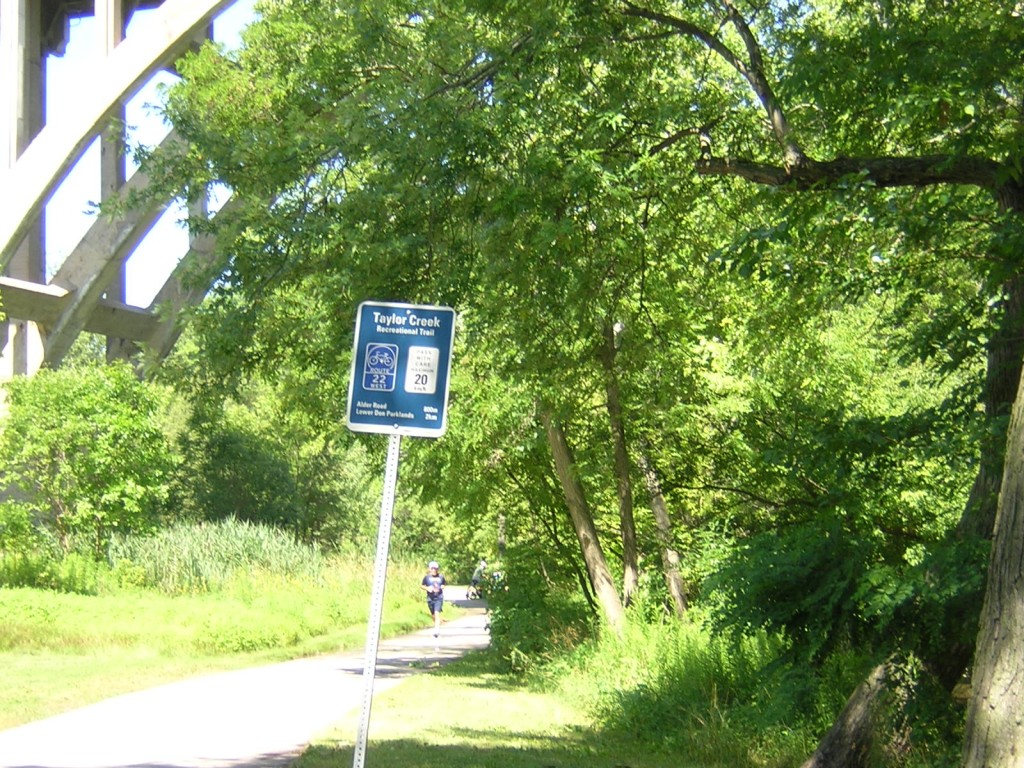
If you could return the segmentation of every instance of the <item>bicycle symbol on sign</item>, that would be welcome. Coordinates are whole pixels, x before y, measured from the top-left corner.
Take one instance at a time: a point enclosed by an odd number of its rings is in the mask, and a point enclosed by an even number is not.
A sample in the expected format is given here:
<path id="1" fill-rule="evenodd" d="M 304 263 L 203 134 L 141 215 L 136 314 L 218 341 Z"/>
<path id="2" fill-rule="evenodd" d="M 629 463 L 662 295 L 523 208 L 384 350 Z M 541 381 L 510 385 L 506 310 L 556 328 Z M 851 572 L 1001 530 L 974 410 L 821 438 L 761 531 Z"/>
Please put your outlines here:
<path id="1" fill-rule="evenodd" d="M 366 354 L 363 375 L 363 389 L 373 391 L 394 391 L 396 382 L 398 362 L 398 346 L 389 344 L 371 343 L 366 345 Z"/>

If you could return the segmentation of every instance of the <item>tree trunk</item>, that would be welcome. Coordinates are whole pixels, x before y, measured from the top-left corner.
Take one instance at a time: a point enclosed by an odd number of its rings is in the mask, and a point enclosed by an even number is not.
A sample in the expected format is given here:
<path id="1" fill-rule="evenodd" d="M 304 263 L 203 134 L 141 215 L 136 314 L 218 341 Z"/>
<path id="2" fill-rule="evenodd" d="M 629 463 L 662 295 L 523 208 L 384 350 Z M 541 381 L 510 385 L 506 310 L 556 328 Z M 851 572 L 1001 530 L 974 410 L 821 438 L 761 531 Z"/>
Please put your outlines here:
<path id="1" fill-rule="evenodd" d="M 962 768 L 1024 768 L 1024 671 L 1024 393 L 1019 388 L 1010 423 L 1001 491 L 995 525 L 984 601 L 976 649 L 971 701 L 968 710 Z"/>
<path id="2" fill-rule="evenodd" d="M 659 544 L 661 551 L 664 577 L 676 617 L 682 619 L 687 611 L 687 599 L 684 585 L 680 572 L 680 558 L 673 546 L 672 523 L 662 491 L 660 481 L 645 452 L 641 450 L 638 461 L 650 499 L 650 505 L 656 524 Z"/>
<path id="3" fill-rule="evenodd" d="M 876 739 L 878 714 L 889 675 L 889 664 L 885 663 L 876 667 L 865 681 L 861 683 L 850 698 L 836 722 L 819 744 L 814 754 L 800 768 L 866 768 L 872 764 L 872 757 L 877 751 Z"/>
<path id="4" fill-rule="evenodd" d="M 618 382 L 615 372 L 614 361 L 616 350 L 616 329 L 611 323 L 605 325 L 605 344 L 601 358 L 605 370 L 606 404 L 613 443 L 614 460 L 620 518 L 620 530 L 623 552 L 623 603 L 628 607 L 638 586 L 639 572 L 636 535 L 632 496 L 631 468 L 628 455 Z"/>
<path id="5" fill-rule="evenodd" d="M 617 592 L 598 537 L 595 524 L 576 470 L 574 458 L 563 431 L 554 421 L 549 411 L 542 412 L 542 419 L 570 516 L 577 536 L 593 590 L 608 624 L 617 634 L 621 634 L 625 619 L 624 609 Z"/>
<path id="6" fill-rule="evenodd" d="M 1024 605 L 1024 395 L 1020 373 L 1024 298 L 1024 277 L 1017 276 L 1007 284 L 1007 316 L 999 335 L 1008 351 L 1003 358 L 1003 369 L 1015 372 L 1014 401 L 1005 447 L 1001 485 L 994 525 L 985 592 L 974 659 L 971 694 L 967 717 L 962 764 L 964 768 L 1007 768 L 1024 766 L 1024 721 L 1020 715 L 1024 706 Z M 1000 190 L 999 201 L 1002 208 L 1021 216 L 1024 212 L 1024 186 L 1009 183 Z M 990 371 L 994 363 L 990 353 Z"/>
<path id="7" fill-rule="evenodd" d="M 1001 306 L 1002 318 L 988 345 L 984 403 L 986 416 L 991 419 L 1008 416 L 1013 408 L 1021 374 L 1024 340 L 1024 277 L 1016 277 L 1007 281 L 1004 286 L 1005 298 Z M 979 470 L 963 514 L 957 526 L 957 534 L 963 537 L 977 537 L 988 539 L 992 538 L 1000 484 L 1003 474 L 1006 433 L 1000 432 L 985 439 L 982 444 Z"/>
<path id="8" fill-rule="evenodd" d="M 1021 376 L 1024 317 L 1024 279 L 1016 278 L 1005 283 L 1005 297 L 1001 307 L 1002 316 L 988 346 L 984 402 L 986 416 L 994 426 L 1011 414 Z M 961 542 L 992 539 L 1006 454 L 1007 434 L 1005 430 L 993 431 L 982 438 L 977 474 L 954 534 Z M 977 637 L 976 632 L 984 596 L 981 588 L 974 592 L 959 594 L 947 604 L 944 629 L 945 646 L 935 657 L 924 659 L 949 692 L 960 682 L 974 655 Z"/>
<path id="9" fill-rule="evenodd" d="M 1024 707 L 1024 680 L 1019 672 L 1024 666 L 1024 471 L 1024 401 L 1020 390 L 1024 339 L 1024 277 L 1007 280 L 1001 321 L 988 346 L 984 402 L 987 416 L 993 419 L 1013 411 L 1008 432 L 982 442 L 979 469 L 956 531 L 959 537 L 994 538 L 976 646 L 957 636 L 965 626 L 974 626 L 979 595 L 963 595 L 947 609 L 946 649 L 940 658 L 926 660 L 949 691 L 974 659 L 974 668 L 963 755 L 963 768 L 1024 768 L 1024 727 L 1018 714 Z M 845 715 L 846 711 L 815 752 L 820 754 Z M 833 765 L 808 761 L 803 768 Z M 1013 210 L 1024 212 L 1019 196 Z"/>

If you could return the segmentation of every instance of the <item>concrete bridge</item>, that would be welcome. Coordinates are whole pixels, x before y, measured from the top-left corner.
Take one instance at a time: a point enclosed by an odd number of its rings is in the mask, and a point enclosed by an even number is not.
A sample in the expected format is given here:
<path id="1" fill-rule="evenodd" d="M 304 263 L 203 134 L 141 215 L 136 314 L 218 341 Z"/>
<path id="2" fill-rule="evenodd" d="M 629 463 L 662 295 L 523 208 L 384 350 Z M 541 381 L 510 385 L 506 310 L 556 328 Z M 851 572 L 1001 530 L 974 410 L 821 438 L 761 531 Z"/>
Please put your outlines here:
<path id="1" fill-rule="evenodd" d="M 213 19 L 236 0 L 0 0 L 0 312 L 0 380 L 31 374 L 43 366 L 58 367 L 76 338 L 84 331 L 107 336 L 107 359 L 130 358 L 141 349 L 152 359 L 163 359 L 179 336 L 181 310 L 202 300 L 206 288 L 186 288 L 179 277 L 187 270 L 215 261 L 215 245 L 209 237 L 194 237 L 185 256 L 148 308 L 126 305 L 125 263 L 171 201 L 128 212 L 114 220 L 100 216 L 58 268 L 47 269 L 44 218 L 47 201 L 96 137 L 101 137 L 100 184 L 102 201 L 127 188 L 143 188 L 149 182 L 140 170 L 127 181 L 123 106 L 158 70 L 170 68 L 180 55 L 209 35 Z M 48 123 L 45 117 L 46 57 L 63 51 L 71 18 L 94 15 L 104 57 L 89 74 L 87 105 L 69 119 Z M 132 13 L 149 9 L 154 17 L 144 33 L 125 35 Z M 161 147 L 176 140 L 171 134 Z"/>

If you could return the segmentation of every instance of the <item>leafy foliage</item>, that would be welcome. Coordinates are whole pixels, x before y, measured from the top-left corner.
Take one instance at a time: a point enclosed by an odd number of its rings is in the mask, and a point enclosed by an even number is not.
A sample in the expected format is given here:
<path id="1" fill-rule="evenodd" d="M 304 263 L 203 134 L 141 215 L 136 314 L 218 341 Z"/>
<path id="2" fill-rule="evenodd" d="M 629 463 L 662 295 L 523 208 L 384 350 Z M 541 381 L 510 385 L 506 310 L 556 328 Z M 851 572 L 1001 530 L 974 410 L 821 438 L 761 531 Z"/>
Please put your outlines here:
<path id="1" fill-rule="evenodd" d="M 194 337 L 189 334 L 161 372 L 159 378 L 182 390 L 182 415 L 172 434 L 182 459 L 170 492 L 179 519 L 216 521 L 232 519 L 283 527 L 307 543 L 316 543 L 328 550 L 365 547 L 373 540 L 380 495 L 376 457 L 333 423 L 326 423 L 317 405 L 319 396 L 309 391 L 317 386 L 302 371 L 282 362 L 277 380 L 269 384 L 254 377 L 237 377 L 227 390 L 205 380 L 215 372 L 201 365 Z"/>
<path id="2" fill-rule="evenodd" d="M 99 558 L 113 533 L 149 531 L 156 523 L 166 501 L 173 462 L 172 452 L 156 419 L 161 402 L 156 391 L 141 384 L 127 365 L 41 371 L 32 378 L 13 380 L 7 384 L 8 412 L 0 439 L 0 451 L 4 465 L 0 473 L 4 484 L 16 488 L 19 496 L 8 503 L 25 509 L 37 525 L 68 551 L 78 545 Z"/>
<path id="3" fill-rule="evenodd" d="M 973 627 L 982 549 L 953 536 L 977 471 L 999 458 L 1007 401 L 992 390 L 1004 370 L 985 366 L 1013 344 L 1011 291 L 1020 260 L 1020 26 L 1005 5 L 988 1 L 933 13 L 928 3 L 619 3 L 451 3 L 418 5 L 283 0 L 269 4 L 236 56 L 208 46 L 181 64 L 184 82 L 168 93 L 168 114 L 189 144 L 162 168 L 165 187 L 189 196 L 209 181 L 234 189 L 239 207 L 207 224 L 226 246 L 215 294 L 197 317 L 208 359 L 195 380 L 236 399 L 253 376 L 281 382 L 318 430 L 337 420 L 355 305 L 365 297 L 451 304 L 461 313 L 450 433 L 437 443 L 410 448 L 403 478 L 441 521 L 408 528 L 417 542 L 440 532 L 466 562 L 508 539 L 524 570 L 546 580 L 536 602 L 510 588 L 506 636 L 538 658 L 551 650 L 516 627 L 534 613 L 563 614 L 562 595 L 580 589 L 565 627 L 586 625 L 574 612 L 592 598 L 537 414 L 554 412 L 570 440 L 577 474 L 606 550 L 619 559 L 619 496 L 607 410 L 610 381 L 619 388 L 629 451 L 650 468 L 677 525 L 668 544 L 680 553 L 692 596 L 739 638 L 755 626 L 781 635 L 790 654 L 822 669 L 852 646 L 878 658 L 898 648 L 933 663 Z M 645 514 L 638 524 L 642 562 L 653 571 L 666 544 Z M 252 514 L 295 516 L 293 508 L 252 501 Z M 222 459 L 257 439 L 208 443 Z M 650 504 L 633 470 L 634 508 Z M 647 603 L 635 615 L 661 616 Z"/>
<path id="4" fill-rule="evenodd" d="M 505 661 L 511 671 L 522 674 L 571 650 L 593 634 L 595 627 L 593 616 L 577 591 L 568 587 L 564 581 L 552 579 L 553 573 L 543 580 L 528 575 L 536 572 L 533 553 L 510 554 L 499 564 L 492 564 L 498 577 L 489 587 L 486 595 L 491 612 L 491 649 Z M 537 625 L 539 617 L 543 617 L 543 628 Z"/>

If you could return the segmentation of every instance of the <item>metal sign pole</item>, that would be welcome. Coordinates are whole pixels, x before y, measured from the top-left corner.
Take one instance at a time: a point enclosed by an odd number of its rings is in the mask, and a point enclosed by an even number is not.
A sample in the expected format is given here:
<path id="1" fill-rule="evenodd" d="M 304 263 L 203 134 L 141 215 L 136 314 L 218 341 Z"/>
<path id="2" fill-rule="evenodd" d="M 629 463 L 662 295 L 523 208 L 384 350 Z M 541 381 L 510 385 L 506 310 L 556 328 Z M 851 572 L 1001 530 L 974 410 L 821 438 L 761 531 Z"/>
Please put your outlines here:
<path id="1" fill-rule="evenodd" d="M 390 537 L 397 483 L 401 434 L 392 434 L 389 438 L 375 561 L 373 585 L 365 651 L 363 679 L 364 685 L 362 710 L 353 760 L 353 768 L 364 768 L 367 743 L 383 605 L 387 570 Z"/>
<path id="2" fill-rule="evenodd" d="M 353 759 L 353 768 L 364 768 L 386 576 L 389 544 L 397 479 L 401 436 L 440 437 L 446 429 L 451 358 L 456 319 L 455 311 L 447 307 L 388 302 L 363 301 L 357 311 L 347 406 L 347 426 L 351 431 L 385 434 L 390 436 L 378 536 L 373 589 L 365 652 L 363 707 Z"/>

